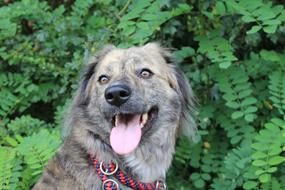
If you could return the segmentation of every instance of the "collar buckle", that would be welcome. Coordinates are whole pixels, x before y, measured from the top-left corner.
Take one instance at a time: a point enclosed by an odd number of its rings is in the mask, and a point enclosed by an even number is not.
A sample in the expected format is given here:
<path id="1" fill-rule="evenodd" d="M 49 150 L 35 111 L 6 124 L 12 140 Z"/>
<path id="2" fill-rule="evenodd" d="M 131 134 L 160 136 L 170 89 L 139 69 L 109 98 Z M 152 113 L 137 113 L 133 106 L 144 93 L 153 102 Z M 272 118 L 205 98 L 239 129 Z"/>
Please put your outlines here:
<path id="1" fill-rule="evenodd" d="M 106 190 L 109 186 L 109 189 L 111 186 L 111 188 L 115 187 L 117 189 L 115 190 L 120 190 L 119 184 L 114 180 L 112 179 L 108 179 L 104 181 L 103 180 L 102 189 L 102 190 Z"/>
<path id="2" fill-rule="evenodd" d="M 108 176 L 112 175 L 117 172 L 118 168 L 118 164 L 117 161 L 112 162 L 114 163 L 115 167 L 116 168 L 112 171 L 110 170 L 109 172 L 108 169 L 104 170 L 103 167 L 103 163 L 105 162 L 100 162 L 100 169 L 102 173 Z"/>
<path id="3" fill-rule="evenodd" d="M 167 188 L 166 183 L 162 180 L 157 180 L 156 183 L 155 190 L 167 190 Z"/>

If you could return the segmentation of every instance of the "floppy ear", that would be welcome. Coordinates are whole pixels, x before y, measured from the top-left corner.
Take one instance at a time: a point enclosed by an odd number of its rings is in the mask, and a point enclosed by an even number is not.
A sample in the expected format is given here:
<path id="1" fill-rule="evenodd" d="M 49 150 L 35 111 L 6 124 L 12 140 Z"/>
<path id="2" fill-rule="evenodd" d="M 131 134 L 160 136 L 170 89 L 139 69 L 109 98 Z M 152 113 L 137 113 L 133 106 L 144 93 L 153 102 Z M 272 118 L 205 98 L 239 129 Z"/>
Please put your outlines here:
<path id="1" fill-rule="evenodd" d="M 93 59 L 92 62 L 87 65 L 83 70 L 80 79 L 81 77 L 81 80 L 78 92 L 77 91 L 76 102 L 79 105 L 84 106 L 88 105 L 89 101 L 89 97 L 90 85 L 88 87 L 89 82 L 92 77 L 95 70 L 96 64 L 97 66 L 98 61 L 97 59 Z"/>
<path id="2" fill-rule="evenodd" d="M 169 81 L 171 86 L 176 90 L 179 95 L 181 99 L 182 105 L 182 109 L 180 119 L 180 127 L 179 129 L 181 134 L 186 136 L 190 138 L 194 141 L 198 141 L 199 139 L 197 133 L 197 129 L 196 124 L 194 118 L 194 95 L 191 87 L 186 77 L 177 65 L 174 60 L 174 59 L 171 54 L 168 50 L 161 47 L 157 44 L 155 43 L 151 43 L 146 45 L 148 47 L 152 47 L 154 51 L 158 51 L 170 68 L 171 74 L 169 77 Z"/>
<path id="3" fill-rule="evenodd" d="M 79 89 L 76 96 L 75 101 L 77 105 L 84 106 L 88 105 L 89 101 L 89 97 L 91 88 L 91 86 L 89 83 L 89 82 L 93 75 L 95 71 L 96 65 L 103 59 L 105 55 L 114 49 L 115 49 L 115 46 L 111 45 L 107 45 L 109 46 L 106 46 L 98 53 L 93 57 L 88 65 L 83 69 L 80 79 L 81 82 L 80 83 Z"/>
<path id="4" fill-rule="evenodd" d="M 180 120 L 180 132 L 181 134 L 186 136 L 192 138 L 193 141 L 198 141 L 197 129 L 196 124 L 194 118 L 194 95 L 191 87 L 188 81 L 188 80 L 181 70 L 176 66 L 175 69 L 175 74 L 179 90 L 179 94 L 182 102 L 182 110 Z"/>
<path id="5" fill-rule="evenodd" d="M 89 101 L 90 91 L 91 89 L 90 80 L 94 74 L 96 67 L 96 66 L 104 57 L 106 55 L 114 49 L 116 47 L 112 45 L 108 45 L 96 54 L 91 60 L 89 64 L 87 64 L 81 73 L 80 82 L 79 87 L 72 102 L 67 111 L 69 116 L 65 117 L 64 122 L 63 128 L 61 133 L 62 139 L 66 138 L 70 133 L 77 120 L 77 117 L 80 117 L 80 113 L 82 112 L 82 107 L 84 107 L 88 105 Z"/>

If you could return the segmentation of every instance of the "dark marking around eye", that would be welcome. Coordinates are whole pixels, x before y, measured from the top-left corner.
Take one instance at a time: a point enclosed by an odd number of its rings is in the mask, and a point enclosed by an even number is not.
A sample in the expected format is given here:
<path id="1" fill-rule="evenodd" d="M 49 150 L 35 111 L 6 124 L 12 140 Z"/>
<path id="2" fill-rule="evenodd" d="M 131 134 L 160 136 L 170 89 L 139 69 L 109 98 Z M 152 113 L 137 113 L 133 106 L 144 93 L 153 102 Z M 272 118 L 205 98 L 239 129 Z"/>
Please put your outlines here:
<path id="1" fill-rule="evenodd" d="M 138 74 L 139 77 L 146 79 L 150 78 L 153 74 L 153 72 L 149 69 L 147 68 L 143 68 L 143 70 L 142 68 Z"/>
<path id="2" fill-rule="evenodd" d="M 109 76 L 105 75 L 101 75 L 100 77 L 99 75 L 98 82 L 101 84 L 105 84 L 109 82 L 110 78 Z"/>

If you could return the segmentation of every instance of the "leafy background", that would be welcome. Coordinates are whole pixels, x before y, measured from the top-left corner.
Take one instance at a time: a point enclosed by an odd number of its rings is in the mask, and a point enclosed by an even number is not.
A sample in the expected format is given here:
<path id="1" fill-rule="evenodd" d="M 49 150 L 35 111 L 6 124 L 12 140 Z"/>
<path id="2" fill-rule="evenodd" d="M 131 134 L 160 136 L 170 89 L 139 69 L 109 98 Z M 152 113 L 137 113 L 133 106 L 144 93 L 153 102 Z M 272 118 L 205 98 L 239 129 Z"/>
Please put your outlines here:
<path id="1" fill-rule="evenodd" d="M 195 144 L 183 138 L 179 139 L 172 167 L 168 173 L 168 185 L 170 189 L 184 190 L 188 189 L 195 190 L 205 189 L 222 190 L 244 189 L 285 190 L 285 50 L 285 13 L 283 0 L 179 0 L 175 1 L 165 0 L 49 0 L 45 1 L 29 0 L 0 0 L 0 157 L 0 189 L 30 189 L 40 175 L 44 167 L 61 143 L 60 130 L 62 115 L 77 85 L 78 74 L 84 63 L 104 45 L 111 43 L 121 47 L 126 47 L 143 44 L 149 41 L 158 41 L 166 47 L 172 47 L 177 61 L 185 72 L 193 87 L 199 103 L 197 110 L 197 119 L 201 140 Z"/>

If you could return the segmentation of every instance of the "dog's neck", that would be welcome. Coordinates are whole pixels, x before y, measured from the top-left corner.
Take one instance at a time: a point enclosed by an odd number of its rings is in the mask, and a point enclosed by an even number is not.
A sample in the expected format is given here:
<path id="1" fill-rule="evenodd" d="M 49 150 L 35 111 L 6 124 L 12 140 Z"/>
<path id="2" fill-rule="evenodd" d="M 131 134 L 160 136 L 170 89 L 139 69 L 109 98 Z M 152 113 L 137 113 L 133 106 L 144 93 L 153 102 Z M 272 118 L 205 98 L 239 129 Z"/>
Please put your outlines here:
<path id="1" fill-rule="evenodd" d="M 126 164 L 138 177 L 141 181 L 146 182 L 152 182 L 159 179 L 165 179 L 166 172 L 171 162 L 172 156 L 172 154 L 168 154 L 168 152 L 165 152 L 160 148 L 152 146 L 154 152 L 152 153 L 148 152 L 151 150 L 145 150 L 145 147 L 142 145 L 138 150 L 129 155 L 123 157 Z"/>
<path id="2" fill-rule="evenodd" d="M 155 181 L 159 179 L 165 179 L 166 172 L 170 165 L 172 159 L 172 155 L 174 151 L 174 147 L 167 145 L 162 146 L 157 144 L 154 142 L 143 142 L 146 143 L 152 143 L 152 146 L 146 146 L 145 147 L 143 143 L 137 150 L 130 154 L 125 156 L 119 156 L 113 152 L 110 146 L 104 142 L 99 138 L 94 138 L 94 135 L 90 135 L 90 132 L 86 131 L 86 135 L 82 135 L 82 131 L 77 134 L 75 129 L 73 134 L 78 141 L 86 148 L 88 154 L 92 155 L 96 155 L 96 158 L 101 161 L 108 162 L 115 160 L 119 163 L 120 169 L 125 171 L 128 175 L 132 175 L 142 182 L 150 183 Z"/>

